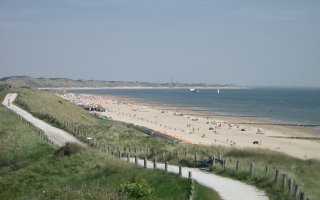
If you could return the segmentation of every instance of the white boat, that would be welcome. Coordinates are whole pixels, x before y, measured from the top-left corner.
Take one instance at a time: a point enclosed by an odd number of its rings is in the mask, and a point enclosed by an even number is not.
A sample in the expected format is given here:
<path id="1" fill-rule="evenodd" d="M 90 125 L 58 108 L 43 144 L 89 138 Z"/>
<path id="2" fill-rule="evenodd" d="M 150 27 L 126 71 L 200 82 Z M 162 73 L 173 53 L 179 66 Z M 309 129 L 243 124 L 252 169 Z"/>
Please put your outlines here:
<path id="1" fill-rule="evenodd" d="M 199 90 L 194 88 L 190 88 L 190 92 L 199 92 Z"/>
<path id="2" fill-rule="evenodd" d="M 219 95 L 220 92 L 218 88 L 217 92 Z"/>

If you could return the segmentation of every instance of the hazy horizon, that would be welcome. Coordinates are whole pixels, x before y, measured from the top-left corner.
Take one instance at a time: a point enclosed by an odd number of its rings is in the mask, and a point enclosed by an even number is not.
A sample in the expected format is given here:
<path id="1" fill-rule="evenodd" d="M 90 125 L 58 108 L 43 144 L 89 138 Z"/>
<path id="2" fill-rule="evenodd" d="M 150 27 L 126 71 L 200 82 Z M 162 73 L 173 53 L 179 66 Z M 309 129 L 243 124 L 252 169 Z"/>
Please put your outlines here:
<path id="1" fill-rule="evenodd" d="M 320 22 L 320 1 L 306 1 L 290 0 L 261 2 L 249 0 L 239 1 L 167 1 L 125 0 L 121 1 L 109 0 L 64 0 L 50 1 L 32 0 L 28 1 L 16 0 L 1 0 L 0 5 L 0 77 L 27 75 L 33 77 L 82 79 L 93 80 L 169 83 L 173 80 L 180 83 L 202 83 L 233 84 L 246 86 L 320 87 Z"/>

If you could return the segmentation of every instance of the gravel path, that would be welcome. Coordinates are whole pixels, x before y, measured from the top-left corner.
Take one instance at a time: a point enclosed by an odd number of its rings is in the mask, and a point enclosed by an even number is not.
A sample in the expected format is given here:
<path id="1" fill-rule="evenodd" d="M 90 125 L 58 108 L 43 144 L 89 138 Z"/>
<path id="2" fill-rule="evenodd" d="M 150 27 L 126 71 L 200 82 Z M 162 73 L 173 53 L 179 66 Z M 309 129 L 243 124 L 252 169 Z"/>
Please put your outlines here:
<path id="1" fill-rule="evenodd" d="M 16 99 L 17 95 L 16 93 L 8 93 L 2 103 L 5 107 L 16 113 L 40 129 L 44 131 L 44 134 L 48 136 L 48 139 L 58 146 L 63 146 L 67 142 L 71 142 L 78 143 L 84 145 L 73 136 L 68 133 L 67 132 L 52 126 L 45 122 L 36 118 L 26 111 L 18 107 L 11 103 Z"/>
<path id="2" fill-rule="evenodd" d="M 192 168 L 182 167 L 182 176 L 188 178 L 188 172 L 191 171 L 192 173 L 192 178 L 197 181 L 201 184 L 206 186 L 212 188 L 219 193 L 223 200 L 268 200 L 268 198 L 263 191 L 259 190 L 252 186 L 246 184 L 239 181 L 223 177 L 211 173 L 207 173 L 198 169 Z M 12 104 L 18 94 L 9 92 L 2 103 L 7 108 L 16 113 L 37 127 L 44 131 L 44 134 L 55 144 L 59 146 L 63 146 L 67 142 L 75 142 L 84 145 L 73 136 L 66 132 L 60 129 L 54 127 L 34 117 L 29 113 L 22 109 Z M 177 174 L 180 172 L 178 166 L 168 165 L 168 171 Z M 147 161 L 147 168 L 153 168 L 153 164 L 151 161 Z M 157 168 L 164 169 L 164 163 L 157 163 Z M 137 163 L 143 167 L 144 161 L 139 159 Z M 134 157 L 129 160 L 134 163 Z"/>

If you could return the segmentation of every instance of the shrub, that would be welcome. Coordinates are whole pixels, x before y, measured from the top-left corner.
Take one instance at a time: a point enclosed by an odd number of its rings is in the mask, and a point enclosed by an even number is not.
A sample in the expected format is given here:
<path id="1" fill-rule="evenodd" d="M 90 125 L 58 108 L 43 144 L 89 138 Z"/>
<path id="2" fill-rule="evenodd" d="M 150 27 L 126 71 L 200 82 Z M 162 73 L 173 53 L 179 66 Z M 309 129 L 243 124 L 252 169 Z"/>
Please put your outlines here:
<path id="1" fill-rule="evenodd" d="M 64 146 L 57 150 L 55 153 L 56 156 L 69 156 L 73 154 L 75 154 L 82 150 L 83 148 L 82 146 L 76 143 L 71 143 L 67 142 Z"/>
<path id="2" fill-rule="evenodd" d="M 152 189 L 149 185 L 145 179 L 138 178 L 134 176 L 128 183 L 121 184 L 121 191 L 126 194 L 129 198 L 136 199 L 145 199 L 151 195 L 152 193 Z"/>

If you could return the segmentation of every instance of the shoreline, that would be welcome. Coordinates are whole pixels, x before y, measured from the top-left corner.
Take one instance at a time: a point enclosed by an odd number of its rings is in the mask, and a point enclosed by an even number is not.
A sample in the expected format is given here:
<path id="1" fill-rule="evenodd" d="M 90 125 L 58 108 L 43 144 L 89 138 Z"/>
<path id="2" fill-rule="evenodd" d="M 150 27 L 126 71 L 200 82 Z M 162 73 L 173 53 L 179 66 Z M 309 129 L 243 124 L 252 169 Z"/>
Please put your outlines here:
<path id="1" fill-rule="evenodd" d="M 100 104 L 108 110 L 102 114 L 115 120 L 131 123 L 149 128 L 166 134 L 170 134 L 176 137 L 181 138 L 192 143 L 202 145 L 220 145 L 238 148 L 262 148 L 284 153 L 301 159 L 320 158 L 317 152 L 320 152 L 320 140 L 301 139 L 304 138 L 320 138 L 319 131 L 304 127 L 288 126 L 269 124 L 260 124 L 267 121 L 256 117 L 218 116 L 213 113 L 205 111 L 198 111 L 187 109 L 183 109 L 173 106 L 154 103 L 150 104 L 142 99 L 120 96 L 103 95 L 81 94 L 70 94 L 60 95 L 60 96 L 73 102 L 82 101 L 80 102 Z"/>
<path id="2" fill-rule="evenodd" d="M 139 102 L 140 103 L 147 106 L 155 107 L 153 108 L 169 111 L 175 111 L 180 113 L 184 115 L 189 115 L 197 117 L 209 117 L 235 124 L 254 126 L 270 127 L 274 128 L 278 126 L 280 129 L 284 128 L 298 130 L 304 132 L 300 134 L 293 134 L 289 136 L 296 137 L 303 137 L 305 133 L 309 137 L 313 137 L 320 138 L 320 130 L 316 128 L 312 125 L 311 126 L 305 125 L 300 125 L 297 123 L 287 122 L 279 120 L 270 119 L 263 116 L 250 116 L 230 114 L 225 113 L 221 114 L 222 113 L 216 114 L 209 110 L 187 109 L 191 107 L 185 106 L 182 110 L 180 106 L 171 105 L 167 104 L 165 105 L 158 103 L 151 103 L 141 100 Z M 111 95 L 103 95 L 112 98 L 129 99 L 128 103 L 129 102 L 133 102 L 137 103 L 138 101 L 130 101 L 130 99 L 135 99 L 135 98 L 119 96 Z M 154 106 L 157 105 L 158 107 Z"/>
<path id="3" fill-rule="evenodd" d="M 216 118 L 227 121 L 230 123 L 235 123 L 244 125 L 265 126 L 281 126 L 286 127 L 303 128 L 311 131 L 314 133 L 314 137 L 320 137 L 320 124 L 307 124 L 297 123 L 280 120 L 271 119 L 271 118 L 263 116 L 255 116 L 243 115 L 229 114 L 221 110 L 192 109 L 192 107 L 184 106 L 180 106 L 169 104 L 164 104 L 153 102 L 144 101 L 143 99 L 135 98 L 126 96 L 106 95 L 100 95 L 105 96 L 112 98 L 126 99 L 130 103 L 139 103 L 143 105 L 149 106 L 153 108 L 168 111 L 173 111 L 178 112 L 183 115 L 191 115 L 199 117 L 211 117 Z"/>
<path id="4" fill-rule="evenodd" d="M 111 89 L 109 90 L 116 89 L 131 89 L 135 90 L 136 89 L 189 89 L 193 87 L 199 89 L 204 89 L 202 90 L 209 89 L 252 89 L 252 87 L 232 86 L 198 86 L 193 86 L 179 87 L 175 86 L 171 87 L 159 86 L 159 87 L 139 86 L 110 86 L 106 87 L 47 87 L 37 88 L 40 90 L 56 90 L 60 91 L 61 90 L 65 90 L 69 92 L 73 90 L 98 90 Z"/>
<path id="5" fill-rule="evenodd" d="M 258 124 L 261 123 L 261 125 L 276 125 L 291 126 L 306 127 L 310 127 L 318 131 L 320 136 L 320 122 L 314 121 L 316 122 L 309 122 L 297 121 L 288 119 L 271 118 L 275 116 L 263 115 L 254 115 L 256 114 L 251 115 L 240 113 L 235 113 L 230 111 L 226 111 L 221 109 L 206 109 L 199 107 L 192 107 L 181 104 L 176 105 L 172 104 L 166 104 L 150 100 L 141 99 L 133 97 L 128 96 L 124 96 L 115 94 L 109 96 L 115 96 L 127 99 L 130 102 L 136 102 L 144 104 L 153 105 L 165 110 L 178 110 L 195 111 L 192 115 L 202 116 L 206 116 L 208 115 L 218 117 L 225 117 L 248 118 L 252 118 L 256 119 L 256 118 L 260 119 Z M 174 90 L 185 89 L 190 89 L 187 87 L 109 87 L 105 88 L 85 88 L 87 89 L 80 88 L 73 90 L 78 94 L 104 95 L 99 93 L 95 94 L 84 92 L 87 90 L 105 90 L 103 89 L 111 90 L 126 89 L 131 90 L 151 89 L 149 90 L 157 89 L 161 90 L 162 89 L 170 89 Z M 197 87 L 200 89 L 207 90 L 218 89 L 235 90 L 239 89 L 239 90 L 243 89 L 247 90 L 254 89 L 254 87 L 242 87 L 227 87 L 223 88 L 219 87 Z M 69 89 L 64 92 L 72 92 L 72 89 Z M 77 92 L 77 90 L 85 90 L 82 92 Z"/>

